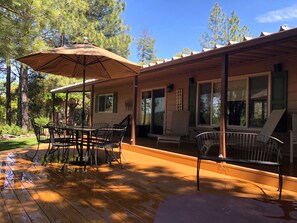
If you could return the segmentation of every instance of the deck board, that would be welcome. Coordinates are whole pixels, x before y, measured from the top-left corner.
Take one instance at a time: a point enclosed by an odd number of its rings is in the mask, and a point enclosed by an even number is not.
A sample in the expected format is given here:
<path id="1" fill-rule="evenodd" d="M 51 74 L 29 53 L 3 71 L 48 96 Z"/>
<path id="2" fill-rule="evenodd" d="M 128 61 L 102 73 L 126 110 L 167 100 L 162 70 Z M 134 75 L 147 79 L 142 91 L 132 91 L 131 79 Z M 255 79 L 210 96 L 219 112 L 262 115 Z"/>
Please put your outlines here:
<path id="1" fill-rule="evenodd" d="M 32 197 L 28 190 L 31 186 L 31 185 L 26 182 L 24 177 L 23 177 L 25 174 L 23 170 L 19 171 L 21 170 L 15 166 L 14 162 L 9 162 L 9 160 L 6 164 L 6 168 L 5 168 L 9 173 L 13 173 L 13 176 L 11 181 L 7 181 L 8 185 L 5 187 L 8 189 L 13 190 L 16 197 L 31 221 L 34 222 L 50 222 L 45 214 Z M 16 180 L 21 178 L 21 181 Z M 13 215 L 12 219 L 13 217 L 14 219 L 14 213 Z"/>
<path id="2" fill-rule="evenodd" d="M 12 222 L 12 218 L 11 220 L 9 213 L 5 204 L 4 199 L 2 196 L 2 193 L 0 193 L 0 222 Z"/>
<path id="3" fill-rule="evenodd" d="M 9 181 L 5 186 L 5 187 L 1 192 L 1 197 L 3 198 L 3 202 L 9 213 L 12 222 L 31 222 L 31 221 L 26 211 L 22 205 L 22 204 L 18 198 L 15 191 L 11 185 L 11 184 Z"/>
<path id="4" fill-rule="evenodd" d="M 125 155 L 127 161 L 123 170 L 117 163 L 111 166 L 105 164 L 100 165 L 98 169 L 88 166 L 85 172 L 82 167 L 68 165 L 63 171 L 61 164 L 49 164 L 44 166 L 37 162 L 33 163 L 27 159 L 25 150 L 13 150 L 0 153 L 0 222 L 130 222 L 154 222 L 159 206 L 172 196 L 183 194 L 197 194 L 195 179 L 195 168 L 189 167 L 155 158 L 130 152 Z M 254 186 L 251 182 L 247 187 L 245 182 L 225 177 L 215 174 L 217 178 L 210 177 L 208 173 L 202 173 L 203 177 L 207 179 L 209 189 L 204 186 L 204 193 L 222 193 L 221 186 L 228 187 L 228 190 L 223 189 L 224 193 L 249 196 L 264 197 L 278 197 L 275 188 Z M 285 196 L 292 197 L 296 196 L 285 192 Z M 42 152 L 39 157 L 42 158 Z"/>
<path id="5" fill-rule="evenodd" d="M 104 219 L 115 221 L 126 222 L 136 222 L 140 220 L 145 222 L 152 220 L 153 216 L 146 217 L 144 211 L 140 211 L 130 205 L 129 204 L 129 196 L 130 196 L 127 192 L 127 188 L 121 189 L 121 186 L 116 184 L 115 182 L 111 183 L 106 183 L 107 181 L 100 180 L 100 176 L 95 176 L 100 173 L 95 173 L 94 171 L 81 174 L 74 177 L 70 175 L 65 176 L 65 178 L 53 171 L 48 171 L 57 175 L 51 178 L 58 182 L 66 179 L 69 186 L 69 182 L 81 191 L 79 193 L 74 195 L 77 201 L 83 201 L 90 204 L 92 206 L 100 213 Z M 65 187 L 64 192 L 68 193 L 69 189 L 65 186 L 60 186 L 63 188 Z M 121 199 L 120 196 L 125 196 L 125 199 Z M 67 196 L 64 193 L 63 196 Z"/>

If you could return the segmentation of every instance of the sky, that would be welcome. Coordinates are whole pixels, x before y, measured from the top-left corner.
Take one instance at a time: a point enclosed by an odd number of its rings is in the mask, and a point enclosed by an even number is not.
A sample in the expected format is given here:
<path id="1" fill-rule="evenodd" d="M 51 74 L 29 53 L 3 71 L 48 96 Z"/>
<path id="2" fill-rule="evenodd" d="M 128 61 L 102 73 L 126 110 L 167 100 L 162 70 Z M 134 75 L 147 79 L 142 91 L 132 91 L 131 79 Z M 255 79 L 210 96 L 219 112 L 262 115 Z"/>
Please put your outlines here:
<path id="1" fill-rule="evenodd" d="M 156 53 L 155 54 L 158 58 L 169 59 L 181 52 L 183 48 L 189 48 L 193 51 L 201 52 L 202 48 L 198 40 L 202 33 L 208 31 L 208 19 L 210 15 L 210 10 L 217 1 L 224 12 L 228 15 L 234 10 L 240 21 L 240 26 L 247 26 L 250 30 L 253 37 L 258 37 L 261 32 L 278 32 L 281 25 L 286 25 L 291 28 L 297 27 L 297 0 L 220 0 L 176 0 L 123 0 L 126 4 L 126 8 L 122 16 L 125 24 L 130 26 L 130 33 L 134 40 L 131 46 L 131 53 L 129 59 L 135 62 L 139 61 L 135 42 L 140 38 L 145 29 L 156 41 L 155 46 Z"/>

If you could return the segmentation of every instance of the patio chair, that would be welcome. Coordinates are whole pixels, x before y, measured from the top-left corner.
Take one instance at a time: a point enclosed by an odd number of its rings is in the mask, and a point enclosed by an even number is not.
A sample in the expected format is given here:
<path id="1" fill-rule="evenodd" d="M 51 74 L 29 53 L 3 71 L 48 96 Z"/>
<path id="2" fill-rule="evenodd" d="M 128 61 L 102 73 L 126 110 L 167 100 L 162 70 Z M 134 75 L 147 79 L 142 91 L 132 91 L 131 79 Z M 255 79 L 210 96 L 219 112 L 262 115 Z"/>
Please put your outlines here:
<path id="1" fill-rule="evenodd" d="M 258 134 L 262 135 L 271 136 L 280 120 L 285 112 L 286 109 L 274 109 L 270 114 L 263 127 L 260 133 Z"/>
<path id="2" fill-rule="evenodd" d="M 98 158 L 98 152 L 100 149 L 104 149 L 105 155 L 105 162 L 110 164 L 111 165 L 113 161 L 114 161 L 118 162 L 121 166 L 121 168 L 123 168 L 122 157 L 122 142 L 127 128 L 125 125 L 115 124 L 112 128 L 100 129 L 98 130 L 97 135 L 97 139 L 95 145 L 96 149 L 95 160 L 96 166 L 97 164 L 96 158 L 97 160 Z M 115 150 L 118 149 L 117 151 Z"/>
<path id="3" fill-rule="evenodd" d="M 69 158 L 69 151 L 70 147 L 75 146 L 76 146 L 76 141 L 74 135 L 74 130 L 63 126 L 55 125 L 49 125 L 48 127 L 50 135 L 50 140 L 51 146 L 47 151 L 45 154 L 44 159 L 44 163 L 48 163 L 48 157 L 51 163 L 54 159 L 54 154 L 57 152 L 58 163 L 60 160 L 60 152 L 62 156 L 62 163 L 67 163 Z"/>
<path id="4" fill-rule="evenodd" d="M 37 142 L 38 143 L 37 148 L 35 153 L 31 159 L 33 162 L 38 153 L 40 146 L 41 143 L 47 143 L 48 145 L 48 150 L 50 147 L 50 135 L 48 131 L 46 126 L 38 125 L 40 124 L 35 123 L 34 119 L 32 119 L 31 122 L 34 132 Z"/>
<path id="5" fill-rule="evenodd" d="M 180 148 L 180 145 L 181 137 L 189 134 L 189 124 L 190 112 L 188 111 L 173 111 L 172 114 L 171 128 L 169 129 L 165 129 L 165 134 L 163 135 L 159 135 L 157 138 L 157 148 L 159 145 L 159 143 L 171 143 L 178 144 L 178 148 Z"/>
<path id="6" fill-rule="evenodd" d="M 294 152 L 293 154 L 294 145 L 297 144 L 297 114 L 295 113 L 293 113 L 292 116 L 292 130 L 290 130 L 290 163 L 293 163 L 294 161 Z"/>
<path id="7" fill-rule="evenodd" d="M 116 125 L 121 125 L 127 127 L 128 127 L 130 123 L 131 115 L 127 115 L 121 122 Z"/>
<path id="8" fill-rule="evenodd" d="M 109 127 L 109 124 L 107 123 L 94 123 L 92 126 L 92 128 L 97 129 Z"/>
<path id="9" fill-rule="evenodd" d="M 108 128 L 109 126 L 109 124 L 107 123 L 94 123 L 92 126 L 92 128 L 98 130 L 104 128 Z M 95 131 L 94 133 L 93 131 L 92 138 L 95 138 L 96 140 L 96 134 L 98 134 L 98 131 Z"/>

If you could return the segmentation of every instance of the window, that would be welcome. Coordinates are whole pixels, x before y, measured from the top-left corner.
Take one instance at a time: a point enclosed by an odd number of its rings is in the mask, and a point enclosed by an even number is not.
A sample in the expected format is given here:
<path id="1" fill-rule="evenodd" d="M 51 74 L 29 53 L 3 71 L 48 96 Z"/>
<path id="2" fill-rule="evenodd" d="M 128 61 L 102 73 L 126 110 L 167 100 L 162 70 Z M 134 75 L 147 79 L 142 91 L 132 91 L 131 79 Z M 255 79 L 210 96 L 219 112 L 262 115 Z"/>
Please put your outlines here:
<path id="1" fill-rule="evenodd" d="M 152 97 L 152 93 L 151 91 L 147 91 L 142 93 L 141 110 L 141 124 L 144 125 L 150 125 L 151 119 L 151 113 Z"/>
<path id="2" fill-rule="evenodd" d="M 251 127 L 262 127 L 266 121 L 268 114 L 268 77 L 266 76 L 262 76 L 260 77 L 256 77 L 250 78 L 250 86 L 249 107 L 249 123 Z"/>
<path id="3" fill-rule="evenodd" d="M 117 94 L 115 93 L 112 94 L 96 95 L 95 102 L 95 112 L 116 112 L 115 110 L 116 106 L 116 102 Z"/>
<path id="4" fill-rule="evenodd" d="M 150 133 L 155 134 L 163 134 L 164 125 L 165 103 L 165 89 L 152 89 L 154 90 L 143 91 L 142 94 L 141 106 L 140 121 L 141 125 L 146 125 L 150 129 Z"/>
<path id="5" fill-rule="evenodd" d="M 199 98 L 198 96 L 199 102 L 198 101 L 199 109 L 199 113 L 198 121 L 199 119 L 199 124 L 207 124 L 207 125 L 211 124 L 210 116 L 211 112 L 211 83 L 207 83 L 203 84 L 200 84 L 199 87 Z"/>
<path id="6" fill-rule="evenodd" d="M 227 105 L 227 124 L 231 126 L 252 127 L 262 127 L 267 119 L 268 113 L 268 85 L 269 79 L 268 75 L 264 75 L 260 76 L 252 76 L 244 77 L 240 79 L 232 80 L 228 82 Z M 221 104 L 221 83 L 216 81 L 211 81 L 204 83 L 198 83 L 198 120 L 198 125 L 219 125 Z"/>
<path id="7" fill-rule="evenodd" d="M 240 80 L 230 81 L 228 84 L 227 109 L 228 124 L 230 125 L 241 126 L 245 126 L 246 124 L 246 95 L 247 81 L 245 78 L 244 80 Z"/>
<path id="8" fill-rule="evenodd" d="M 219 83 L 214 83 L 213 86 L 212 107 L 212 124 L 217 125 L 219 125 L 220 119 L 221 100 L 221 84 Z"/>

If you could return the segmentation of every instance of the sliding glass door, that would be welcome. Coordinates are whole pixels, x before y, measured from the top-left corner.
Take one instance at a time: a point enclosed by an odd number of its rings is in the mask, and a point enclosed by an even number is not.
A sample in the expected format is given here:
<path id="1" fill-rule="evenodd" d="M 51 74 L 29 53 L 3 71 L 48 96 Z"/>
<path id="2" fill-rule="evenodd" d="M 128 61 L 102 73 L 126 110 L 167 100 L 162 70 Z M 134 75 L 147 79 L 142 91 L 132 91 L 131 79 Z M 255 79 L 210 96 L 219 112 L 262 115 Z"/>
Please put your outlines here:
<path id="1" fill-rule="evenodd" d="M 164 123 L 165 103 L 165 90 L 163 89 L 153 89 L 155 90 L 146 91 L 142 92 L 141 111 L 141 125 L 146 125 L 152 134 L 163 134 Z"/>

